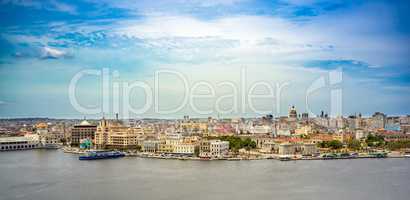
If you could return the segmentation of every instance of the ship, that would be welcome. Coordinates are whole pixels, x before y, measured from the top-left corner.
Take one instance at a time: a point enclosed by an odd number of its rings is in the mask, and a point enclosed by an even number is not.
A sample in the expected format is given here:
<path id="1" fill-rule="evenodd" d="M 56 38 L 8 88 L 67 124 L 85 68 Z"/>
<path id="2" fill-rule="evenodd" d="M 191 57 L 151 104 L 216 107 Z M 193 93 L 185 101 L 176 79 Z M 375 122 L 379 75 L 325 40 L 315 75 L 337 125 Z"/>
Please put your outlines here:
<path id="1" fill-rule="evenodd" d="M 120 158 L 125 156 L 125 154 L 121 152 L 117 151 L 88 151 L 83 155 L 79 156 L 79 160 L 92 160 L 107 159 Z"/>
<path id="2" fill-rule="evenodd" d="M 289 155 L 281 155 L 280 157 L 279 155 L 279 160 L 282 161 L 291 161 L 292 159 L 293 158 Z"/>

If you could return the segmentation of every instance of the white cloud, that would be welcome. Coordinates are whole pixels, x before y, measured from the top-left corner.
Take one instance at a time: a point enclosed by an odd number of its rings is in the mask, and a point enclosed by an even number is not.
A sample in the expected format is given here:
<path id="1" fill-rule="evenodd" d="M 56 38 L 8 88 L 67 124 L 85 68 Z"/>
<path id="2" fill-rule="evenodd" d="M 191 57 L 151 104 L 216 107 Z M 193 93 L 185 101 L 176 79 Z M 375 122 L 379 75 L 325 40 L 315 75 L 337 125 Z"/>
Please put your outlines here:
<path id="1" fill-rule="evenodd" d="M 48 47 L 45 47 L 41 50 L 43 51 L 41 57 L 43 59 L 56 59 L 64 57 L 68 55 L 67 53 L 61 50 L 56 49 Z"/>
<path id="2" fill-rule="evenodd" d="M 405 57 L 409 50 L 408 45 L 402 45 L 409 42 L 409 37 L 402 37 L 393 31 L 394 17 L 388 7 L 375 3 L 357 7 L 348 11 L 343 10 L 331 12 L 315 17 L 310 17 L 307 21 L 299 22 L 277 16 L 253 16 L 249 15 L 225 16 L 210 20 L 201 20 L 194 17 L 183 15 L 163 16 L 147 16 L 142 20 L 121 22 L 115 27 L 114 32 L 119 35 L 147 39 L 152 42 L 156 39 L 161 42 L 165 38 L 182 38 L 186 37 L 193 38 L 215 37 L 225 40 L 236 40 L 240 42 L 240 46 L 234 50 L 243 58 L 242 52 L 246 52 L 250 56 L 260 55 L 275 56 L 281 58 L 288 57 L 296 60 L 327 59 L 334 59 L 357 60 L 368 63 L 372 66 L 384 66 L 405 64 L 409 61 Z M 163 48 L 167 48 L 165 42 Z M 375 14 L 374 10 L 380 11 Z"/>
<path id="3" fill-rule="evenodd" d="M 50 3 L 52 7 L 51 9 L 53 9 L 61 12 L 65 12 L 71 14 L 77 14 L 77 12 L 76 7 L 73 6 L 66 3 L 60 2 L 56 0 L 51 0 Z"/>
<path id="4" fill-rule="evenodd" d="M 75 6 L 65 3 L 55 0 L 45 1 L 25 0 L 2 0 L 1 2 L 0 0 L 0 4 L 15 4 L 13 5 L 28 7 L 36 9 L 42 9 L 52 11 L 56 11 L 65 12 L 71 14 L 77 14 L 77 11 Z"/>

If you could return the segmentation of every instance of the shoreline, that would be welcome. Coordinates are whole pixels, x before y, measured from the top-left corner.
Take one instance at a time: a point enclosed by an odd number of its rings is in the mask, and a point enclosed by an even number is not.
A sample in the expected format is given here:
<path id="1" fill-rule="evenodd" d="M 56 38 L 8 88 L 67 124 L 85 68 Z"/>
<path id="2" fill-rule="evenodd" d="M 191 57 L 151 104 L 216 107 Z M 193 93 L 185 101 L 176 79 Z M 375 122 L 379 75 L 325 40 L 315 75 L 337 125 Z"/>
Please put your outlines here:
<path id="1" fill-rule="evenodd" d="M 153 159 L 175 160 L 179 160 L 186 161 L 184 160 L 197 161 L 239 161 L 262 160 L 267 160 L 290 161 L 300 161 L 323 160 L 342 160 L 365 159 L 385 159 L 390 158 L 401 159 L 410 158 L 406 155 L 390 155 L 386 154 L 385 156 L 379 157 L 372 155 L 363 155 L 343 157 L 304 157 L 300 155 L 278 155 L 276 154 L 268 156 L 269 155 L 265 155 L 261 157 L 245 157 L 247 156 L 239 157 L 212 158 L 191 157 L 187 156 L 173 156 L 165 154 L 148 154 L 139 152 L 135 153 L 124 152 L 126 157 L 135 157 Z M 78 149 L 68 149 L 60 148 L 64 153 L 77 154 L 82 154 L 85 152 Z"/>

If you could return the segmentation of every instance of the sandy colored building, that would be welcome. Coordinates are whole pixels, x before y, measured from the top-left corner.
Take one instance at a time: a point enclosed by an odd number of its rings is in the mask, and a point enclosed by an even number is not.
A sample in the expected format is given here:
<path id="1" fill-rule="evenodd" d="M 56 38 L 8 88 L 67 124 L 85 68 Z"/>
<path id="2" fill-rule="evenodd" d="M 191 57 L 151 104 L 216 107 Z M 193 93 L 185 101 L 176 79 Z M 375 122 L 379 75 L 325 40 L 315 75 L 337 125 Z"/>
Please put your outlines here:
<path id="1" fill-rule="evenodd" d="M 97 148 L 104 149 L 108 148 L 109 149 L 129 149 L 136 148 L 138 144 L 138 133 L 134 129 L 124 125 L 118 120 L 111 121 L 102 119 L 97 127 L 97 129 L 94 142 Z"/>

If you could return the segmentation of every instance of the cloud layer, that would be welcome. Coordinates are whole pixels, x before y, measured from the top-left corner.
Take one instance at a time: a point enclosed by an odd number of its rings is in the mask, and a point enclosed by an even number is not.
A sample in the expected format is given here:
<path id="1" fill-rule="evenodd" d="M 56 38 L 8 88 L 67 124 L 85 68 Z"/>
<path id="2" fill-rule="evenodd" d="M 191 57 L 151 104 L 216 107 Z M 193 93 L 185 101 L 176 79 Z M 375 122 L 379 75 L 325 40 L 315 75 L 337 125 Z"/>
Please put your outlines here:
<path id="1" fill-rule="evenodd" d="M 83 69 L 109 67 L 120 72 L 122 81 L 143 80 L 151 83 L 154 71 L 165 68 L 183 72 L 193 82 L 205 80 L 213 84 L 224 80 L 239 83 L 238 73 L 242 67 L 246 67 L 251 82 L 264 81 L 273 84 L 287 82 L 292 83 L 291 88 L 285 95 L 280 114 L 285 114 L 288 105 L 295 104 L 303 111 L 306 88 L 318 77 L 327 76 L 329 71 L 342 68 L 344 75 L 343 89 L 344 93 L 344 115 L 356 112 L 370 113 L 377 110 L 394 114 L 403 114 L 410 111 L 403 107 L 410 98 L 408 91 L 410 87 L 410 45 L 410 35 L 407 29 L 408 19 L 405 8 L 408 3 L 400 1 L 393 3 L 386 1 L 277 1 L 273 2 L 253 1 L 181 1 L 91 1 L 72 2 L 54 1 L 1 1 L 2 7 L 10 22 L 3 22 L 0 37 L 0 46 L 4 47 L 0 52 L 0 75 L 10 77 L 1 80 L 1 99 L 27 105 L 20 108 L 30 110 L 33 115 L 43 115 L 32 102 L 25 101 L 30 97 L 37 98 L 32 92 L 36 91 L 44 96 L 61 99 L 55 103 L 56 109 L 64 107 L 63 111 L 53 110 L 44 111 L 44 115 L 66 115 L 78 115 L 67 101 L 67 91 L 68 83 L 75 73 Z M 317 111 L 328 108 L 328 89 L 317 95 L 312 107 Z M 173 96 L 180 90 L 170 82 L 163 93 Z M 10 108 L 0 113 L 5 116 L 22 114 L 19 108 Z M 87 96 L 83 100 L 95 105 L 100 99 L 97 94 Z M 265 101 L 257 105 L 264 109 L 273 111 L 272 102 Z M 98 82 L 89 80 L 84 88 L 98 88 Z M 173 115 L 194 114 L 189 108 Z M 27 17 L 25 13 L 39 13 L 39 18 Z M 52 74 L 50 78 L 42 78 L 44 73 Z M 172 97 L 169 102 L 178 102 L 178 98 Z M 40 77 L 26 78 L 29 73 Z M 136 99 L 136 104 L 141 103 L 142 99 Z M 369 104 L 368 96 L 374 100 Z M 151 111 L 146 115 L 155 116 Z M 234 116 L 239 113 L 230 113 Z"/>

